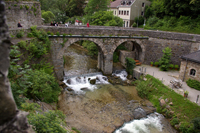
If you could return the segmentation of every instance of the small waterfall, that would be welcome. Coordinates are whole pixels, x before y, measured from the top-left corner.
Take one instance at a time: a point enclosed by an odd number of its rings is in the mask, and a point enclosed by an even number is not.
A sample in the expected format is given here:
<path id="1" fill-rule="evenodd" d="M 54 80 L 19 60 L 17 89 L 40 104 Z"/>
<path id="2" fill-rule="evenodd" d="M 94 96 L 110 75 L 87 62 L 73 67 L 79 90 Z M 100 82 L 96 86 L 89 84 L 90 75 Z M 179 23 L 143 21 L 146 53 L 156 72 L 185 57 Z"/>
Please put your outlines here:
<path id="1" fill-rule="evenodd" d="M 112 75 L 118 76 L 119 77 L 123 80 L 127 80 L 127 78 L 128 74 L 127 74 L 126 70 L 116 70 Z"/>
<path id="2" fill-rule="evenodd" d="M 66 85 L 77 93 L 84 93 L 83 89 L 84 90 L 91 90 L 91 91 L 98 88 L 97 87 L 96 85 L 101 84 L 109 84 L 107 77 L 102 75 L 101 73 L 92 73 L 88 74 L 78 75 L 75 76 L 65 77 L 65 80 L 63 81 Z M 92 80 L 95 80 L 95 84 L 90 84 L 91 79 Z"/>
<path id="3" fill-rule="evenodd" d="M 158 133 L 162 132 L 162 127 L 163 127 L 161 123 L 161 119 L 164 117 L 162 115 L 155 112 L 155 113 L 148 115 L 147 118 L 143 118 L 139 120 L 134 120 L 130 122 L 126 123 L 120 128 L 115 131 L 115 133 Z"/>

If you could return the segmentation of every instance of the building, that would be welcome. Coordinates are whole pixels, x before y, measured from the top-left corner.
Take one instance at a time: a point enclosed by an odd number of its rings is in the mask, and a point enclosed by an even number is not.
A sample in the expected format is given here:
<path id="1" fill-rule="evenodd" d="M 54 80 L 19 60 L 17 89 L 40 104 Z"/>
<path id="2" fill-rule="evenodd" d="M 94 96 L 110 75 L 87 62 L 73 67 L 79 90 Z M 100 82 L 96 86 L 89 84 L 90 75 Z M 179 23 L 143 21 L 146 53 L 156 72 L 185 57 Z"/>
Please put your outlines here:
<path id="1" fill-rule="evenodd" d="M 179 78 L 184 81 L 187 81 L 189 78 L 192 79 L 200 81 L 200 50 L 197 51 L 184 56 L 181 56 L 181 64 L 179 74 Z"/>
<path id="2" fill-rule="evenodd" d="M 109 11 L 110 10 L 114 12 L 113 13 L 114 15 L 119 17 L 123 19 L 124 23 L 124 27 L 131 27 L 131 26 L 133 23 L 135 18 L 140 16 L 144 16 L 145 6 L 148 5 L 148 7 L 151 3 L 150 1 L 146 0 L 117 0 L 113 2 L 111 2 L 110 7 Z"/>

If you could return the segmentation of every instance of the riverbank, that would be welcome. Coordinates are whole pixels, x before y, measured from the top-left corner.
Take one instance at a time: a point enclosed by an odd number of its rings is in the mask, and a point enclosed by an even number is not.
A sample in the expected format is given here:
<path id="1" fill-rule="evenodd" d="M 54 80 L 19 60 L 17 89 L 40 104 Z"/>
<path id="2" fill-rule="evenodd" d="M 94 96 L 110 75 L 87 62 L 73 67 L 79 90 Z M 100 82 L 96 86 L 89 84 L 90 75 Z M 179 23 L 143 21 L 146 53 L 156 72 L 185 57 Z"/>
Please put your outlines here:
<path id="1" fill-rule="evenodd" d="M 139 90 L 142 89 L 138 86 L 142 86 L 141 85 L 146 88 L 142 88 L 145 91 L 141 93 L 146 93 L 146 98 L 151 101 L 156 108 L 157 108 L 157 112 L 160 113 L 161 113 L 167 118 L 170 120 L 170 124 L 176 128 L 174 129 L 176 129 L 181 132 L 193 132 L 194 130 L 194 126 L 192 122 L 193 119 L 200 117 L 200 113 L 199 115 L 200 110 L 200 106 L 183 97 L 183 96 L 177 93 L 176 92 L 165 85 L 160 80 L 153 77 L 154 76 L 146 75 L 146 81 L 139 81 L 137 87 Z"/>

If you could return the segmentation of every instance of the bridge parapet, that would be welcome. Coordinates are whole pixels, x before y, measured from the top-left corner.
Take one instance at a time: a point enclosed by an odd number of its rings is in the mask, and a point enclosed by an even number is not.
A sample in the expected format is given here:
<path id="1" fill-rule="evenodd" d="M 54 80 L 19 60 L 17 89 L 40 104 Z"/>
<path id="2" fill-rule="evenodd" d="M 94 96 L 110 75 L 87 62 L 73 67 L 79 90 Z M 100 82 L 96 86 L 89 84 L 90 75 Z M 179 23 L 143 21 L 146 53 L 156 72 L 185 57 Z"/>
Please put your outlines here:
<path id="1" fill-rule="evenodd" d="M 75 27 L 63 27 L 45 26 L 40 26 L 42 27 L 38 27 L 38 29 L 43 29 L 48 32 L 48 31 L 54 33 L 55 35 L 58 31 L 60 34 L 64 34 L 81 35 L 93 35 L 104 36 L 102 35 L 109 36 L 147 36 L 150 38 L 164 39 L 175 40 L 185 41 L 196 42 L 200 42 L 200 35 L 194 34 L 182 33 L 172 32 L 158 31 L 148 30 L 144 30 L 135 28 L 131 28 L 113 27 L 106 27 L 92 26 L 88 28 L 83 26 L 81 27 L 77 26 L 79 27 L 73 26 Z"/>

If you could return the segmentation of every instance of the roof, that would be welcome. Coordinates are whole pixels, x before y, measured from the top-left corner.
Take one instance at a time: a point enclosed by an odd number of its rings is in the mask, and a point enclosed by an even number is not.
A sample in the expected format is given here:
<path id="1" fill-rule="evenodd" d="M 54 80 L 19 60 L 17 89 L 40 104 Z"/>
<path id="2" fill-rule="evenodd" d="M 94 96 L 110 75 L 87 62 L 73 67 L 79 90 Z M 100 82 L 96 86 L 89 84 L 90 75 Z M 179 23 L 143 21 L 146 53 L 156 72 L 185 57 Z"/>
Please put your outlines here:
<path id="1" fill-rule="evenodd" d="M 191 53 L 187 55 L 181 56 L 181 60 L 182 59 L 188 60 L 193 62 L 200 63 L 200 50 L 197 51 L 193 53 Z"/>
<path id="2" fill-rule="evenodd" d="M 116 8 L 120 6 L 130 7 L 134 2 L 136 0 L 117 0 L 113 2 L 111 2 L 110 7 L 111 8 Z M 121 4 L 121 1 L 123 3 L 124 1 L 124 5 Z M 128 2 L 129 4 L 127 4 Z M 130 2 L 131 3 L 129 3 L 129 2 Z"/>
<path id="3" fill-rule="evenodd" d="M 116 8 L 120 5 L 122 0 L 117 0 L 113 2 L 111 2 L 110 7 L 112 8 Z"/>

